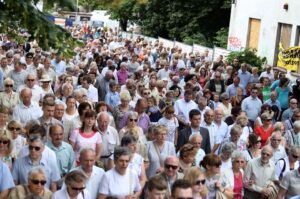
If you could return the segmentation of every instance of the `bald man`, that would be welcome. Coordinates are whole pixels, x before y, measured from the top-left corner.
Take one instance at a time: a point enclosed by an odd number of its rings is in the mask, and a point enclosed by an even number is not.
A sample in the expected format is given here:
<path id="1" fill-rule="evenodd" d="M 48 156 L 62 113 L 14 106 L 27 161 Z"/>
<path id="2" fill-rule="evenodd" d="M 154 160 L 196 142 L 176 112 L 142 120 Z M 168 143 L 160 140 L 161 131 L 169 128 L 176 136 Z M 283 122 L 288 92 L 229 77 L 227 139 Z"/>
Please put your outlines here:
<path id="1" fill-rule="evenodd" d="M 273 155 L 273 150 L 271 146 L 267 145 L 262 148 L 261 152 L 261 156 L 260 158 L 252 159 L 252 160 L 248 162 L 244 175 L 245 194 L 244 198 L 248 199 L 259 198 L 269 198 L 273 193 L 274 195 L 274 191 L 273 187 L 268 186 L 271 182 L 275 180 L 275 165 L 273 161 L 271 161 L 271 159 Z"/>
<path id="2" fill-rule="evenodd" d="M 37 103 L 32 101 L 32 92 L 30 88 L 25 88 L 21 91 L 20 96 L 21 103 L 18 104 L 13 110 L 13 118 L 18 121 L 19 121 L 24 125 L 31 120 L 36 120 L 42 116 L 43 114 L 42 110 L 41 109 Z"/>

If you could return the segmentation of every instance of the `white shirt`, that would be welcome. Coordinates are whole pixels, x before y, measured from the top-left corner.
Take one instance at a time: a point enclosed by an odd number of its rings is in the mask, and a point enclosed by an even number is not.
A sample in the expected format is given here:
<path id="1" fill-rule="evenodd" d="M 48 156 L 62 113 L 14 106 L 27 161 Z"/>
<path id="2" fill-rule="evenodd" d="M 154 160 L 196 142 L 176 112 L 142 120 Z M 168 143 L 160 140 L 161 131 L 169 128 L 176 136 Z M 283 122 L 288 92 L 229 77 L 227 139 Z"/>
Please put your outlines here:
<path id="1" fill-rule="evenodd" d="M 87 96 L 88 100 L 89 100 L 93 102 L 98 102 L 98 90 L 91 84 L 90 84 L 88 89 L 87 92 Z"/>
<path id="2" fill-rule="evenodd" d="M 51 199 L 70 199 L 69 195 L 67 191 L 67 188 L 65 187 L 63 188 L 62 189 L 57 191 L 53 194 Z M 84 190 L 78 194 L 77 199 L 95 199 L 93 198 L 92 198 L 88 190 L 86 189 Z"/>
<path id="3" fill-rule="evenodd" d="M 210 142 L 211 148 L 212 150 L 215 144 L 220 144 L 221 142 L 220 136 L 218 130 L 218 129 L 215 123 L 213 122 L 212 121 L 211 125 L 206 124 L 205 120 L 204 122 L 202 122 L 200 126 L 208 129 L 210 138 Z"/>
<path id="4" fill-rule="evenodd" d="M 43 97 L 44 93 L 43 89 L 39 86 L 38 85 L 34 85 L 33 88 L 30 88 L 32 92 L 32 101 L 36 102 L 38 104 L 40 100 Z M 22 84 L 24 85 L 19 86 L 17 90 L 17 91 L 20 95 L 20 93 L 24 88 L 29 88 L 26 84 Z"/>
<path id="5" fill-rule="evenodd" d="M 106 132 L 102 132 L 99 130 L 102 140 L 102 156 L 106 156 L 114 152 L 114 147 L 120 145 L 119 136 L 119 135 L 116 129 L 110 126 L 109 125 Z"/>
<path id="6" fill-rule="evenodd" d="M 174 117 L 170 120 L 164 117 L 162 118 L 158 121 L 158 124 L 161 124 L 167 127 L 168 133 L 167 137 L 167 141 L 172 142 L 174 143 L 175 135 L 176 128 L 178 128 L 179 124 L 177 119 L 178 118 Z"/>
<path id="7" fill-rule="evenodd" d="M 19 121 L 24 125 L 31 120 L 36 120 L 42 116 L 43 114 L 43 113 L 40 107 L 34 102 L 30 102 L 32 103 L 28 106 L 30 107 L 25 106 L 23 103 L 19 103 L 13 110 L 13 118 L 18 121 Z"/>
<path id="8" fill-rule="evenodd" d="M 282 145 L 279 145 L 277 149 L 275 149 L 271 146 L 273 150 L 273 154 L 272 159 L 274 163 L 278 163 L 277 162 L 279 159 L 287 157 L 287 155 L 285 149 Z"/>
<path id="9" fill-rule="evenodd" d="M 290 169 L 289 159 L 290 158 L 286 157 L 285 156 L 284 161 L 279 161 L 275 164 L 275 180 L 279 180 L 280 175 L 282 171 L 283 170 L 283 177 L 288 171 L 289 173 Z M 297 170 L 299 167 L 299 161 L 297 161 L 294 163 L 294 167 L 293 170 Z M 285 167 L 284 171 L 283 169 L 284 168 L 284 163 L 285 161 Z"/>
<path id="10" fill-rule="evenodd" d="M 124 198 L 125 196 L 134 194 L 136 192 L 140 191 L 141 188 L 139 182 L 138 176 L 136 172 L 128 168 L 127 169 L 125 174 L 121 175 L 117 172 L 115 168 L 113 168 L 105 173 L 103 177 L 99 191 L 99 193 L 103 194 L 103 195 L 116 197 L 120 198 Z"/>
<path id="11" fill-rule="evenodd" d="M 189 121 L 189 114 L 190 110 L 195 109 L 197 109 L 198 106 L 197 105 L 193 100 L 191 100 L 188 102 L 185 101 L 185 99 L 181 99 L 176 101 L 174 106 L 175 112 L 176 115 L 184 119 L 184 120 L 187 124 Z"/>
<path id="12" fill-rule="evenodd" d="M 89 192 L 91 196 L 92 199 L 96 199 L 97 198 L 100 187 L 101 182 L 105 172 L 103 169 L 95 166 L 93 166 L 92 172 L 90 177 L 88 179 L 86 183 L 86 188 Z M 79 167 L 77 167 L 73 170 L 79 170 L 85 173 L 82 169 L 81 166 Z"/>

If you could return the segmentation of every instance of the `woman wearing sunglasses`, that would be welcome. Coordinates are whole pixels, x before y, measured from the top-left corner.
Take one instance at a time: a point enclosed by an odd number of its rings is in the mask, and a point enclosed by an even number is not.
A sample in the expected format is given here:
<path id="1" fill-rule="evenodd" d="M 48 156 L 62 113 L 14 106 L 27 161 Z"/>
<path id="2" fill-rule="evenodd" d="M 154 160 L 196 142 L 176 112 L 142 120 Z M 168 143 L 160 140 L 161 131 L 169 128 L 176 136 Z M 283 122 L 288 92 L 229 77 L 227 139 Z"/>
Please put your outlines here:
<path id="1" fill-rule="evenodd" d="M 68 199 L 66 198 L 73 199 L 91 199 L 90 193 L 88 191 L 85 184 L 87 180 L 87 178 L 82 172 L 78 170 L 74 170 L 66 175 L 65 178 L 65 186 L 61 190 L 57 191 L 53 194 L 52 199 Z"/>
<path id="2" fill-rule="evenodd" d="M 233 152 L 231 156 L 232 168 L 230 168 L 221 173 L 221 179 L 227 179 L 225 180 L 229 183 L 229 187 L 233 189 L 233 198 L 236 199 L 243 199 L 243 174 L 244 176 L 243 168 L 245 164 L 245 160 L 244 156 L 242 152 L 237 150 Z"/>
<path id="3" fill-rule="evenodd" d="M 12 137 L 13 148 L 12 151 L 12 158 L 15 159 L 16 159 L 20 151 L 26 144 L 27 143 L 26 138 L 21 135 L 22 129 L 22 124 L 15 120 L 13 120 L 8 123 L 7 128 L 9 130 Z"/>
<path id="4" fill-rule="evenodd" d="M 3 83 L 4 83 L 4 92 L 1 92 L 0 95 L 0 104 L 8 109 L 8 113 L 11 115 L 13 111 L 13 109 L 19 102 L 19 94 L 13 91 L 14 81 L 10 78 L 9 77 L 5 79 Z"/>
<path id="5" fill-rule="evenodd" d="M 256 134 L 250 134 L 248 140 L 248 147 L 247 149 L 243 151 L 246 162 L 248 162 L 253 159 L 258 158 L 261 156 L 261 138 Z"/>
<path id="6" fill-rule="evenodd" d="M 35 167 L 29 171 L 28 176 L 28 184 L 24 184 L 16 186 L 10 193 L 9 198 L 7 199 L 23 199 L 31 195 L 35 195 L 39 196 L 44 199 L 50 199 L 52 195 L 51 191 L 45 187 L 46 182 L 47 183 L 46 179 L 46 175 L 44 170 L 43 167 L 37 166 L 39 167 Z"/>
<path id="7" fill-rule="evenodd" d="M 4 132 L 0 132 L 0 158 L 11 170 L 12 168 L 12 159 L 11 154 L 13 147 L 12 139 L 10 133 L 6 130 L 2 131 Z"/>
<path id="8" fill-rule="evenodd" d="M 194 199 L 199 199 L 206 198 L 207 193 L 207 189 L 205 185 L 206 182 L 204 173 L 201 171 L 199 167 L 191 167 L 190 170 L 189 168 L 185 174 L 183 179 L 188 181 L 192 184 L 193 196 Z"/>

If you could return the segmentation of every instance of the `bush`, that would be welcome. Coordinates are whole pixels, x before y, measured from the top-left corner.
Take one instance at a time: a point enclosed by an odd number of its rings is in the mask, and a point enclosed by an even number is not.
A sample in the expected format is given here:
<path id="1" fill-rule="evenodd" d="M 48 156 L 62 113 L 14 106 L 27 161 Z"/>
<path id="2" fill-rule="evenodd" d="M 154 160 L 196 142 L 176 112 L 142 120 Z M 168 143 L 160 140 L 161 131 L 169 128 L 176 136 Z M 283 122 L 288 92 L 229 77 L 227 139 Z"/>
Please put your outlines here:
<path id="1" fill-rule="evenodd" d="M 254 66 L 259 68 L 260 72 L 262 70 L 262 66 L 266 63 L 267 60 L 266 57 L 260 58 L 262 57 L 257 56 L 256 53 L 257 52 L 255 49 L 251 49 L 247 48 L 242 51 L 234 51 L 230 52 L 228 56 L 227 57 L 227 61 L 230 63 L 232 63 L 234 58 L 238 58 L 240 63 L 245 63 L 249 64 L 254 67 Z"/>

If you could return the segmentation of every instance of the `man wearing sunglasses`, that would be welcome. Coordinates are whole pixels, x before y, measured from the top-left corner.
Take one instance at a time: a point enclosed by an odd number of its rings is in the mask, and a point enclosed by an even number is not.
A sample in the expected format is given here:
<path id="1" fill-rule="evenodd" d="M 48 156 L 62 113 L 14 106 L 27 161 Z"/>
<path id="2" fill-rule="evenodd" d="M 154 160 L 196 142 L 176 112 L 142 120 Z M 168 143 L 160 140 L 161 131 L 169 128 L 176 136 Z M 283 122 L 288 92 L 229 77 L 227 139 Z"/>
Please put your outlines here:
<path id="1" fill-rule="evenodd" d="M 192 185 L 186 180 L 180 179 L 176 181 L 175 181 L 172 187 L 172 193 L 170 198 L 173 199 L 193 199 Z"/>
<path id="2" fill-rule="evenodd" d="M 173 184 L 177 179 L 181 179 L 183 178 L 183 174 L 182 173 L 178 173 L 179 167 L 179 159 L 175 156 L 170 156 L 166 158 L 164 162 L 164 171 L 158 175 L 162 176 L 166 181 L 167 183 L 167 191 L 166 196 L 169 197 L 170 197 L 171 193 L 171 189 Z"/>
<path id="3" fill-rule="evenodd" d="M 53 192 L 55 192 L 57 188 L 57 182 L 60 178 L 60 174 L 56 161 L 49 161 L 42 155 L 45 147 L 41 137 L 37 136 L 32 136 L 29 140 L 29 155 L 27 155 L 21 158 L 16 159 L 15 164 L 14 162 L 12 174 L 16 185 L 23 184 L 28 184 L 28 172 L 33 168 L 37 166 L 41 166 L 46 172 L 46 181 L 45 187 L 50 189 Z"/>

